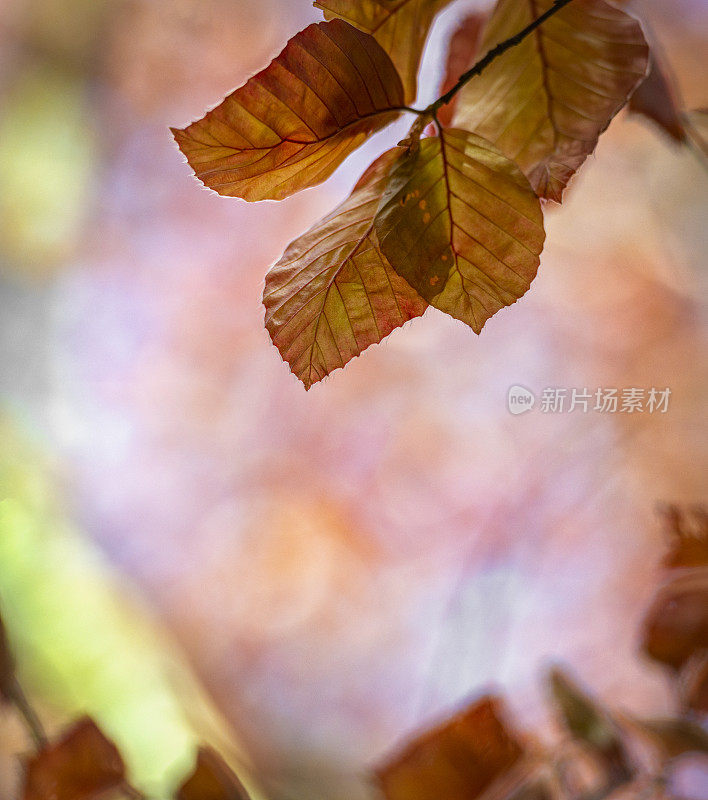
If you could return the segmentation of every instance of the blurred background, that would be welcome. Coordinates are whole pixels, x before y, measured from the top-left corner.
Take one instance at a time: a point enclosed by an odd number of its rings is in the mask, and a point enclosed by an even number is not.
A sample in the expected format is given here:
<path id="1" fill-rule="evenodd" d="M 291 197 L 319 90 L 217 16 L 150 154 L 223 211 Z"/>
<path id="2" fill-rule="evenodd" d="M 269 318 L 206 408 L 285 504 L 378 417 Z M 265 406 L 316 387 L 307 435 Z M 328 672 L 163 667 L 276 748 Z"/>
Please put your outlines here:
<path id="1" fill-rule="evenodd" d="M 619 115 L 559 206 L 547 210 L 547 248 L 531 292 L 488 322 L 481 336 L 432 309 L 306 393 L 273 347 L 263 326 L 261 296 L 265 273 L 287 244 L 344 197 L 373 157 L 399 140 L 409 121 L 375 137 L 326 183 L 281 203 L 250 204 L 206 192 L 193 177 L 167 130 L 198 118 L 277 54 L 291 35 L 320 16 L 305 0 L 0 0 L 0 604 L 17 651 L 22 679 L 49 722 L 60 725 L 80 709 L 93 713 L 124 750 L 136 784 L 160 797 L 185 772 L 197 741 L 213 741 L 270 800 L 364 800 L 373 796 L 366 775 L 399 740 L 488 686 L 502 687 L 522 725 L 543 725 L 545 711 L 537 675 L 549 660 L 564 660 L 609 702 L 639 713 L 668 709 L 671 699 L 661 671 L 637 656 L 637 625 L 659 578 L 663 540 L 654 512 L 658 502 L 698 503 L 706 497 L 706 279 L 708 172 L 693 150 L 679 147 L 643 118 Z M 688 109 L 707 106 L 708 0 L 638 0 L 633 6 L 661 47 Z M 545 387 L 671 387 L 666 414 L 509 414 L 506 391 L 518 383 L 540 396 Z M 464 12 L 487 4 L 460 0 L 439 16 L 424 61 L 420 103 L 436 97 L 447 38 Z M 0 711 L 0 795 L 6 796 L 16 777 L 16 754 L 28 748 L 17 726 Z"/>

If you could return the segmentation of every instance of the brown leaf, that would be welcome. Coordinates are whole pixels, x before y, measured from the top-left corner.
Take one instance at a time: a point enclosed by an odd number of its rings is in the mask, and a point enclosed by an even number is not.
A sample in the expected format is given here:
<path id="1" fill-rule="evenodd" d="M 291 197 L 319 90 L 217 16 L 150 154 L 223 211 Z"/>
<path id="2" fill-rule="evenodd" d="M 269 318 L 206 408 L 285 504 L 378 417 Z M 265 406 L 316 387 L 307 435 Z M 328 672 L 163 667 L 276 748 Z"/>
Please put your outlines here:
<path id="1" fill-rule="evenodd" d="M 23 800 L 92 800 L 103 793 L 123 785 L 125 781 L 125 769 L 121 756 L 113 743 L 107 739 L 91 719 L 86 717 L 78 721 L 60 740 L 41 751 L 27 763 Z"/>
<path id="2" fill-rule="evenodd" d="M 670 549 L 663 563 L 667 568 L 699 567 L 704 566 L 708 567 L 708 514 L 704 508 L 682 509 L 676 506 L 668 506 L 663 509 L 664 522 Z"/>
<path id="3" fill-rule="evenodd" d="M 492 697 L 485 697 L 441 726 L 421 736 L 408 745 L 401 753 L 378 770 L 377 777 L 387 800 L 475 800 L 498 778 L 503 775 L 517 763 L 523 754 L 522 746 L 507 729 L 501 717 L 502 709 L 500 700 Z"/>
<path id="4" fill-rule="evenodd" d="M 651 54 L 649 74 L 632 95 L 629 101 L 628 108 L 631 112 L 643 115 L 653 121 L 666 133 L 677 142 L 682 143 L 686 141 L 686 132 L 681 117 L 680 107 L 673 79 L 669 77 L 668 68 L 660 63 L 655 49 Z"/>
<path id="5" fill-rule="evenodd" d="M 682 697 L 687 708 L 700 714 L 708 714 L 708 650 L 703 650 L 693 655 L 683 667 L 680 678 Z"/>
<path id="6" fill-rule="evenodd" d="M 470 325 L 478 334 L 489 317 L 514 302 L 526 292 L 536 274 L 545 237 L 542 212 L 538 199 L 517 166 L 479 136 L 457 129 L 444 129 L 440 137 L 423 139 L 416 152 L 403 151 L 392 168 L 375 223 L 381 248 L 393 268 L 430 304 Z"/>
<path id="7" fill-rule="evenodd" d="M 417 76 L 428 33 L 436 14 L 452 0 L 356 0 L 315 0 L 314 5 L 324 11 L 326 19 L 341 18 L 365 32 L 374 36 L 379 43 L 390 56 L 402 78 L 406 103 L 414 102 L 417 94 Z"/>
<path id="8" fill-rule="evenodd" d="M 697 569 L 680 575 L 671 581 L 659 591 L 648 612 L 643 625 L 643 649 L 653 659 L 679 669 L 695 652 L 708 647 L 708 569 Z"/>
<path id="9" fill-rule="evenodd" d="M 462 74 L 471 68 L 477 60 L 479 52 L 482 31 L 488 18 L 488 14 L 481 12 L 472 12 L 462 19 L 452 36 L 449 43 L 444 78 L 437 96 L 443 96 L 453 88 Z M 437 116 L 439 123 L 448 127 L 452 122 L 453 113 L 456 105 L 457 94 L 451 102 L 439 109 Z"/>
<path id="10" fill-rule="evenodd" d="M 6 633 L 2 618 L 0 615 L 0 701 L 11 702 L 15 680 L 15 664 Z"/>
<path id="11" fill-rule="evenodd" d="M 268 67 L 230 95 L 217 107 L 183 130 L 172 129 L 176 140 L 200 181 L 220 194 L 241 197 L 247 200 L 282 199 L 300 190 L 324 181 L 350 153 L 364 142 L 370 134 L 393 121 L 404 102 L 401 81 L 389 57 L 373 38 L 340 20 L 311 25 L 290 40 L 283 51 Z"/>
<path id="12" fill-rule="evenodd" d="M 708 734 L 700 725 L 685 719 L 655 719 L 653 720 L 632 720 L 633 726 L 641 733 L 656 747 L 660 750 L 664 758 L 669 759 L 676 758 L 689 753 L 699 753 L 708 754 Z"/>
<path id="13" fill-rule="evenodd" d="M 607 784 L 613 785 L 629 780 L 632 774 L 629 756 L 622 740 L 620 729 L 601 706 L 587 694 L 566 674 L 557 668 L 551 671 L 549 678 L 550 689 L 562 722 L 574 738 L 590 748 L 601 763 L 606 773 Z"/>
<path id="14" fill-rule="evenodd" d="M 507 156 L 518 163 L 539 195 L 560 202 L 562 193 L 570 178 L 596 146 L 598 138 L 646 74 L 649 51 L 639 23 L 626 13 L 600 0 L 575 0 L 557 13 L 519 44 L 497 59 L 461 90 L 452 124 L 474 131 L 492 142 Z M 551 7 L 553 0 L 499 0 L 484 33 L 481 49 L 484 53 L 519 31 Z"/>
<path id="15" fill-rule="evenodd" d="M 249 795 L 238 778 L 218 754 L 209 747 L 201 747 L 198 752 L 196 768 L 192 774 L 177 792 L 174 800 L 249 800 Z"/>
<path id="16" fill-rule="evenodd" d="M 386 184 L 388 172 L 398 152 L 392 149 L 367 168 L 348 199 L 326 218 L 290 245 L 281 259 L 266 276 L 264 299 L 266 310 L 266 326 L 274 343 L 295 374 L 307 388 L 347 362 L 409 320 L 424 313 L 428 305 L 389 265 L 379 248 L 373 226 L 380 196 Z"/>

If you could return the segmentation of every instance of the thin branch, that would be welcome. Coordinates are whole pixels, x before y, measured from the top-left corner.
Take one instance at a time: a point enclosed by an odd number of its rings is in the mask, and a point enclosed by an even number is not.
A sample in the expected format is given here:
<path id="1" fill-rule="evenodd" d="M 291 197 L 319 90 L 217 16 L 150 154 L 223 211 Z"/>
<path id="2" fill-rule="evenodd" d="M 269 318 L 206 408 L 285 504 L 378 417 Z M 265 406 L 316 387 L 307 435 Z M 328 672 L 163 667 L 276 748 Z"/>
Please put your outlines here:
<path id="1" fill-rule="evenodd" d="M 38 750 L 44 749 L 48 743 L 48 739 L 43 726 L 37 714 L 24 693 L 17 679 L 14 679 L 7 690 L 7 696 L 21 716 Z"/>
<path id="2" fill-rule="evenodd" d="M 493 48 L 469 70 L 463 74 L 452 88 L 429 106 L 425 111 L 420 113 L 435 114 L 438 109 L 450 102 L 460 89 L 472 78 L 479 75 L 498 57 L 517 45 L 547 20 L 573 0 L 555 0 L 554 5 L 527 26 L 512 37 L 500 43 Z"/>

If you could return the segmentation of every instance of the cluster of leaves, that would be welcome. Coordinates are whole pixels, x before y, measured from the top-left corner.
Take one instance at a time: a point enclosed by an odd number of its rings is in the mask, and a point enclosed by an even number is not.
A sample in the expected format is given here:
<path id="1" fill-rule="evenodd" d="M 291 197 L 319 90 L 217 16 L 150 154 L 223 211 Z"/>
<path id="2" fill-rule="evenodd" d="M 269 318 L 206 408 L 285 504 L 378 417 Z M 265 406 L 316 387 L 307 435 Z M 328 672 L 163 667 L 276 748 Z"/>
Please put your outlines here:
<path id="1" fill-rule="evenodd" d="M 708 515 L 701 509 L 687 515 L 674 508 L 668 510 L 671 550 L 665 564 L 670 570 L 667 583 L 660 589 L 645 619 L 642 636 L 643 650 L 670 670 L 680 697 L 675 717 L 656 719 L 639 719 L 604 707 L 560 669 L 553 669 L 548 677 L 548 687 L 557 719 L 565 734 L 563 743 L 551 750 L 511 729 L 500 698 L 487 695 L 437 728 L 416 739 L 378 771 L 378 781 L 387 800 L 578 800 L 603 800 L 613 798 L 670 798 L 670 775 L 676 759 L 693 752 L 701 758 L 708 756 Z"/>
<path id="2" fill-rule="evenodd" d="M 144 796 L 130 784 L 124 760 L 115 744 L 103 733 L 94 720 L 86 716 L 77 720 L 55 740 L 48 739 L 40 721 L 23 693 L 16 675 L 15 663 L 1 617 L 0 619 L 0 704 L 14 705 L 25 721 L 35 742 L 36 752 L 24 762 L 20 800 L 107 800 L 111 798 L 127 798 L 131 800 L 144 800 Z M 249 795 L 238 778 L 214 750 L 206 746 L 199 749 L 194 770 L 175 793 L 174 800 L 249 800 Z"/>
<path id="3" fill-rule="evenodd" d="M 650 116 L 679 142 L 686 138 L 667 78 L 655 59 L 650 72 L 649 49 L 638 20 L 604 0 L 499 0 L 489 15 L 471 15 L 451 40 L 448 70 L 439 99 L 420 111 L 409 106 L 417 94 L 418 69 L 429 29 L 436 15 L 451 0 L 317 0 L 326 20 L 297 33 L 273 62 L 199 120 L 172 133 L 199 180 L 218 193 L 250 200 L 279 200 L 325 180 L 357 146 L 406 112 L 418 115 L 408 137 L 367 168 L 347 200 L 290 246 L 265 278 L 266 327 L 283 358 L 307 388 L 431 306 L 467 323 L 478 334 L 490 316 L 521 298 L 536 275 L 545 238 L 542 201 L 560 201 L 569 181 L 595 147 L 601 133 L 649 74 L 633 110 Z"/>

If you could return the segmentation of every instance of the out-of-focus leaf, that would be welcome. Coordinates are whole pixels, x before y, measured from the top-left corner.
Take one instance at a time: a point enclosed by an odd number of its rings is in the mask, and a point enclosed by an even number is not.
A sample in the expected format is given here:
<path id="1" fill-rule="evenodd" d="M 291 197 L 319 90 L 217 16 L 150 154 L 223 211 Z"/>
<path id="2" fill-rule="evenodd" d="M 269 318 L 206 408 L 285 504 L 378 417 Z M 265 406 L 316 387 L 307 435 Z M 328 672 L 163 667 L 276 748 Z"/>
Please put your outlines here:
<path id="1" fill-rule="evenodd" d="M 517 763 L 523 754 L 522 746 L 508 730 L 501 716 L 501 701 L 487 696 L 439 727 L 414 740 L 401 753 L 378 770 L 377 777 L 387 800 L 475 800 L 498 778 L 503 775 Z"/>
<path id="2" fill-rule="evenodd" d="M 575 0 L 557 13 L 519 44 L 497 59 L 460 91 L 453 125 L 474 131 L 491 141 L 507 156 L 518 163 L 540 196 L 559 201 L 570 178 L 596 146 L 598 138 L 646 74 L 649 51 L 639 23 L 629 15 L 601 0 Z M 484 33 L 481 51 L 485 53 L 523 28 L 552 6 L 553 0 L 499 0 Z"/>
<path id="3" fill-rule="evenodd" d="M 678 669 L 697 651 L 708 648 L 708 569 L 695 569 L 672 580 L 659 591 L 646 616 L 643 627 L 643 648 L 651 658 Z"/>
<path id="4" fill-rule="evenodd" d="M 629 101 L 628 108 L 631 112 L 645 116 L 654 122 L 666 133 L 677 142 L 682 143 L 686 141 L 686 132 L 681 117 L 680 107 L 673 81 L 669 76 L 667 67 L 659 62 L 655 49 L 651 54 L 649 74 L 632 95 Z"/>
<path id="5" fill-rule="evenodd" d="M 341 18 L 367 33 L 373 35 L 390 56 L 402 78 L 406 102 L 413 102 L 417 93 L 417 76 L 424 47 L 431 24 L 437 14 L 451 0 L 356 0 L 315 0 L 314 5 L 324 11 L 326 19 Z"/>
<path id="6" fill-rule="evenodd" d="M 347 362 L 409 320 L 424 313 L 427 304 L 390 266 L 381 252 L 374 232 L 374 218 L 390 167 L 396 156 L 396 150 L 390 150 L 368 168 L 355 187 L 350 197 L 322 221 L 290 245 L 281 259 L 266 276 L 264 299 L 266 310 L 266 326 L 274 343 L 295 374 L 307 388 Z"/>
<path id="7" fill-rule="evenodd" d="M 629 757 L 621 736 L 620 729 L 597 702 L 589 696 L 566 674 L 560 668 L 554 668 L 549 675 L 549 685 L 561 720 L 572 736 L 591 749 L 600 760 L 605 770 L 608 784 L 615 784 L 628 780 L 632 774 Z"/>
<path id="8" fill-rule="evenodd" d="M 172 129 L 175 139 L 199 179 L 220 194 L 241 197 L 247 200 L 282 199 L 304 188 L 318 184 L 331 175 L 340 163 L 372 133 L 391 122 L 404 102 L 401 80 L 390 58 L 374 38 L 341 20 L 310 25 L 291 39 L 278 57 L 268 67 L 230 95 L 217 107 L 183 130 Z"/>
<path id="9" fill-rule="evenodd" d="M 456 129 L 444 129 L 441 136 L 423 139 L 417 147 L 402 150 L 390 173 L 389 182 L 382 197 L 375 223 L 381 249 L 394 269 L 430 304 L 466 323 L 479 333 L 487 320 L 500 309 L 514 302 L 526 292 L 537 271 L 545 236 L 540 203 L 519 168 L 479 136 Z"/>
<path id="10" fill-rule="evenodd" d="M 482 31 L 488 18 L 487 14 L 478 11 L 467 14 L 461 21 L 450 39 L 444 77 L 437 96 L 443 96 L 456 84 L 461 75 L 471 68 L 476 61 L 478 56 Z M 442 125 L 450 126 L 457 99 L 456 94 L 451 102 L 439 109 L 437 116 L 438 120 Z"/>
<path id="11" fill-rule="evenodd" d="M 631 724 L 649 741 L 658 748 L 666 759 L 676 758 L 689 753 L 699 753 L 708 754 L 708 733 L 699 725 L 689 720 L 677 718 L 673 719 L 631 720 Z"/>
<path id="12" fill-rule="evenodd" d="M 57 742 L 49 746 L 31 759 L 27 765 L 23 800 L 92 800 L 107 791 L 121 786 L 125 781 L 125 767 L 116 746 L 105 736 L 91 719 L 87 717 L 80 720 Z"/>
<path id="13" fill-rule="evenodd" d="M 693 655 L 681 670 L 680 681 L 683 700 L 688 709 L 701 714 L 708 714 L 708 650 L 704 650 Z"/>
<path id="14" fill-rule="evenodd" d="M 699 508 L 684 510 L 673 505 L 665 508 L 663 513 L 669 540 L 670 550 L 663 562 L 666 567 L 675 568 L 708 566 L 708 515 L 705 509 Z"/>
<path id="15" fill-rule="evenodd" d="M 176 793 L 176 800 L 249 800 L 249 795 L 241 782 L 224 761 L 212 748 L 202 747 L 198 751 L 196 768 L 192 774 Z"/>
<path id="16" fill-rule="evenodd" d="M 15 676 L 15 665 L 14 660 L 6 633 L 2 618 L 0 615 L 0 701 L 10 702 Z"/>

